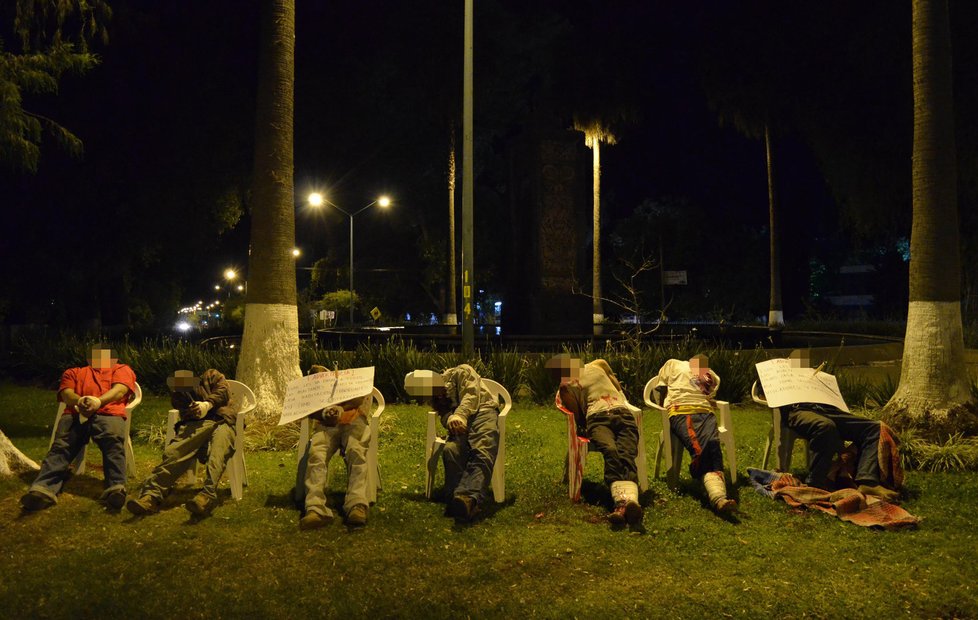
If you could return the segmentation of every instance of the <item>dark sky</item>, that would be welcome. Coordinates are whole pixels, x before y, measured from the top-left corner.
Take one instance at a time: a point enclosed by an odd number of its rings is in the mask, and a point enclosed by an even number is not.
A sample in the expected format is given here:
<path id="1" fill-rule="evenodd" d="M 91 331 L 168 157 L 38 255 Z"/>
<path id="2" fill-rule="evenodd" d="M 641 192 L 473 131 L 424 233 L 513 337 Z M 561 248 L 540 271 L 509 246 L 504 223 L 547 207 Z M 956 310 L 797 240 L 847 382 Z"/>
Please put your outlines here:
<path id="1" fill-rule="evenodd" d="M 757 272 L 746 315 L 766 310 L 766 236 L 767 196 L 763 144 L 741 118 L 769 115 L 775 136 L 779 198 L 783 207 L 786 309 L 799 315 L 810 292 L 811 261 L 857 262 L 909 231 L 910 11 L 908 2 L 807 2 L 551 1 L 481 0 L 476 7 L 476 212 L 483 231 L 476 250 L 494 289 L 505 290 L 490 228 L 504 217 L 509 150 L 534 126 L 569 130 L 574 113 L 593 111 L 626 119 L 616 125 L 619 143 L 602 149 L 605 228 L 610 233 L 644 203 L 665 204 L 686 221 L 680 228 L 699 231 L 689 241 L 713 247 L 707 260 L 723 264 L 724 256 L 741 255 Z M 30 99 L 27 105 L 67 126 L 83 140 L 86 154 L 78 161 L 46 143 L 37 175 L 3 172 L 3 192 L 18 213 L 6 213 L 3 246 L 11 281 L 22 289 L 26 280 L 11 261 L 39 244 L 59 249 L 33 260 L 41 290 L 32 303 L 14 302 L 8 320 L 76 321 L 75 299 L 104 307 L 127 297 L 117 293 L 119 281 L 152 312 L 206 296 L 226 266 L 247 266 L 247 206 L 253 141 L 258 16 L 253 3 L 224 1 L 164 3 L 119 0 L 109 30 L 109 44 L 96 46 L 103 63 L 85 76 L 66 78 L 58 96 Z M 409 279 L 416 276 L 419 237 L 445 241 L 445 173 L 450 123 L 460 117 L 462 2 L 360 0 L 353 2 L 296 2 L 295 179 L 297 204 L 314 188 L 352 212 L 387 192 L 396 202 L 388 213 L 373 208 L 356 218 L 358 269 L 398 269 Z M 301 268 L 329 252 L 345 267 L 348 230 L 344 216 L 298 209 L 296 219 Z M 967 4 L 953 1 L 959 75 L 973 75 L 972 14 Z M 122 267 L 90 248 L 104 234 L 133 261 Z M 62 270 L 63 251 L 98 264 L 98 285 L 81 270 Z M 970 112 L 959 125 L 964 142 L 972 134 Z"/>

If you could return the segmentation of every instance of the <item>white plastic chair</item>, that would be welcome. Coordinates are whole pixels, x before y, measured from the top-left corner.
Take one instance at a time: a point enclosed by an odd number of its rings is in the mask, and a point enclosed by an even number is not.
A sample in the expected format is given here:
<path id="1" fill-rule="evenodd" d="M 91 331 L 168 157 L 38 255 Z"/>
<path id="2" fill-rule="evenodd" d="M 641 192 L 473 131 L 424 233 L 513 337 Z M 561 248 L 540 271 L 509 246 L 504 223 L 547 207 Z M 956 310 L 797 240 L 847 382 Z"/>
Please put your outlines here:
<path id="1" fill-rule="evenodd" d="M 780 408 L 770 408 L 772 415 L 772 425 L 767 437 L 762 465 L 762 469 L 767 469 L 772 449 L 778 458 L 778 471 L 789 472 L 791 463 L 794 443 L 797 438 L 804 442 L 806 463 L 810 463 L 809 445 L 807 441 L 799 436 L 792 430 L 782 426 L 782 416 Z M 752 384 L 751 395 L 754 402 L 765 406 L 769 405 L 762 395 L 757 380 Z"/>
<path id="2" fill-rule="evenodd" d="M 382 488 L 378 458 L 379 428 L 379 422 L 386 405 L 384 396 L 375 386 L 371 393 L 373 404 L 373 410 L 369 417 L 370 433 L 370 441 L 367 451 L 367 497 L 369 502 L 375 503 L 377 498 L 377 491 Z M 309 417 L 301 419 L 297 454 L 298 464 L 296 482 L 293 492 L 294 500 L 300 504 L 304 504 L 305 498 L 305 482 L 306 464 L 310 446 L 311 426 Z"/>
<path id="3" fill-rule="evenodd" d="M 133 410 L 141 403 L 142 395 L 140 385 L 136 383 L 134 396 L 126 406 L 125 452 L 127 464 L 127 476 L 135 476 L 135 459 L 130 434 L 131 423 Z M 85 459 L 87 448 L 87 443 L 79 452 L 70 465 L 75 474 L 83 474 L 86 466 Z M 57 431 L 58 426 L 65 408 L 65 402 L 59 403 L 49 444 L 49 451 L 53 444 Z"/>
<path id="4" fill-rule="evenodd" d="M 227 468 L 233 499 L 240 500 L 243 496 L 243 487 L 247 485 L 247 471 L 244 457 L 245 439 L 245 417 L 257 407 L 257 400 L 251 388 L 241 382 L 233 380 L 228 380 L 232 401 L 239 403 L 239 410 L 236 417 L 234 453 L 229 462 Z M 176 430 L 176 424 L 179 420 L 179 411 L 171 408 L 168 412 L 167 432 L 165 442 L 167 446 L 175 436 Z M 187 475 L 191 484 L 196 483 L 196 463 L 189 471 Z"/>
<path id="5" fill-rule="evenodd" d="M 660 411 L 662 428 L 655 458 L 655 477 L 659 476 L 661 460 L 664 454 L 667 473 L 667 484 L 672 488 L 678 487 L 679 476 L 684 450 L 683 445 L 679 437 L 674 434 L 671 428 L 668 411 L 657 402 L 657 396 L 654 388 L 655 377 L 646 383 L 643 393 L 643 399 L 646 405 Z M 724 450 L 724 459 L 731 484 L 736 483 L 736 455 L 729 402 L 717 400 L 716 404 L 717 408 L 717 423 L 720 442 Z"/>
<path id="6" fill-rule="evenodd" d="M 564 479 L 568 484 L 568 496 L 574 502 L 580 502 L 580 493 L 590 440 L 578 432 L 575 414 L 564 406 L 560 398 L 559 389 L 555 398 L 555 406 L 567 416 L 567 426 L 568 448 L 565 469 Z M 647 491 L 648 487 L 647 462 L 645 439 L 642 410 L 632 411 L 638 430 L 638 441 L 636 463 L 637 474 L 639 479 L 638 484 L 641 492 Z"/>
<path id="7" fill-rule="evenodd" d="M 506 417 L 512 407 L 512 399 L 507 389 L 497 382 L 489 379 L 482 379 L 482 384 L 502 406 L 497 419 L 497 426 L 499 439 L 497 452 L 492 474 L 491 483 L 494 499 L 498 503 L 505 502 L 505 427 Z M 445 439 L 437 436 L 437 426 L 438 414 L 434 411 L 428 411 L 425 456 L 425 494 L 428 499 L 432 497 L 439 460 L 446 443 Z"/>

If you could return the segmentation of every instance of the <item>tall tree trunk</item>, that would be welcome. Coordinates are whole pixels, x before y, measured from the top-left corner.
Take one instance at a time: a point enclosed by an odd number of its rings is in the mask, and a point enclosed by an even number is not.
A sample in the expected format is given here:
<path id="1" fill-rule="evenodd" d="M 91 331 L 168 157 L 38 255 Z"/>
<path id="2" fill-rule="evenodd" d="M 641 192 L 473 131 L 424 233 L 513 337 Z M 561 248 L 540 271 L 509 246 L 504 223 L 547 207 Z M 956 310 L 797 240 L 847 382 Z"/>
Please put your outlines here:
<path id="1" fill-rule="evenodd" d="M 0 433 L 0 478 L 4 478 L 28 472 L 33 472 L 39 470 L 39 465 L 34 461 L 22 453 L 6 436 L 1 430 Z"/>
<path id="2" fill-rule="evenodd" d="M 913 219 L 911 237 L 910 296 L 900 384 L 886 408 L 885 419 L 898 429 L 914 426 L 931 439 L 939 439 L 955 431 L 974 433 L 978 430 L 974 410 L 965 405 L 971 398 L 965 367 L 960 300 L 959 228 L 957 206 L 955 141 L 952 102 L 951 57 L 947 0 L 913 0 L 913 35 L 914 134 L 912 168 Z"/>
<path id="3" fill-rule="evenodd" d="M 252 187 L 253 206 L 249 263 L 249 282 L 245 312 L 245 325 L 236 377 L 253 388 L 258 401 L 257 416 L 262 422 L 273 423 L 280 413 L 287 383 L 301 375 L 299 364 L 295 264 L 291 253 L 295 240 L 293 185 L 293 135 L 295 12 L 294 0 L 264 0 L 258 90 L 254 168 Z"/>
<path id="4" fill-rule="evenodd" d="M 449 245 L 449 281 L 448 310 L 444 319 L 445 324 L 454 326 L 458 324 L 457 318 L 456 267 L 456 246 L 455 213 L 456 162 L 455 137 L 454 122 L 450 126 L 450 146 L 448 166 L 448 197 Z"/>
<path id="5" fill-rule="evenodd" d="M 765 124 L 764 136 L 765 142 L 769 206 L 770 274 L 770 298 L 768 327 L 784 327 L 781 285 L 780 233 L 777 215 L 774 160 L 769 129 Z"/>
<path id="6" fill-rule="evenodd" d="M 601 325 L 604 321 L 601 284 L 600 217 L 600 147 L 601 141 L 600 137 L 595 137 L 592 144 L 593 156 L 593 259 L 592 276 L 593 314 L 594 334 L 601 334 Z"/>

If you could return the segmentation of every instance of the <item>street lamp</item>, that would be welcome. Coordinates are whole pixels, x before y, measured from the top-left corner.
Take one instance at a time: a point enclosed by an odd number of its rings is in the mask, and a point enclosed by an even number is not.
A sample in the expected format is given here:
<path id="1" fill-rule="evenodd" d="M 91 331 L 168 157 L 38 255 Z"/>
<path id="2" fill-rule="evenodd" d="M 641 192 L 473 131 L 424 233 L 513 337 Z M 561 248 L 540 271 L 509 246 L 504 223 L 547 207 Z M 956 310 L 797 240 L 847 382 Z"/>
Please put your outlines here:
<path id="1" fill-rule="evenodd" d="M 350 228 L 350 240 L 349 265 L 350 323 L 352 328 L 354 321 L 354 230 L 353 225 L 355 216 L 369 208 L 376 205 L 382 208 L 386 208 L 390 206 L 392 201 L 388 196 L 383 195 L 360 209 L 352 213 L 348 212 L 334 203 L 325 198 L 322 194 L 315 192 L 310 194 L 307 199 L 308 204 L 313 207 L 318 207 L 327 204 L 344 214 L 349 218 Z"/>

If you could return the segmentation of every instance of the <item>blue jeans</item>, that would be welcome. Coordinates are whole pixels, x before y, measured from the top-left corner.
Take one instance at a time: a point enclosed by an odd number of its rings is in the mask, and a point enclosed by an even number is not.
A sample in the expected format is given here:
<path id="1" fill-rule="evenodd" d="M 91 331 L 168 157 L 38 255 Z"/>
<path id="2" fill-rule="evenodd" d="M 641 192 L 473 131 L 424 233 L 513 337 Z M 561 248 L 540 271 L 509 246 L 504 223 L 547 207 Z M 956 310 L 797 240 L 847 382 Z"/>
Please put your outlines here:
<path id="1" fill-rule="evenodd" d="M 716 417 L 713 413 L 671 415 L 669 419 L 670 428 L 679 438 L 691 457 L 689 470 L 692 477 L 698 479 L 710 472 L 723 470 L 723 462 Z"/>
<path id="2" fill-rule="evenodd" d="M 30 488 L 31 491 L 37 491 L 55 499 L 71 474 L 69 467 L 77 455 L 87 444 L 90 439 L 97 444 L 103 454 L 104 489 L 103 497 L 110 492 L 125 488 L 126 476 L 125 436 L 126 426 L 126 419 L 120 416 L 104 415 L 94 415 L 84 424 L 80 423 L 78 414 L 61 416 L 53 443 L 41 466 L 40 472 Z"/>
<path id="3" fill-rule="evenodd" d="M 446 474 L 445 493 L 447 498 L 464 495 L 473 498 L 479 506 L 485 501 L 487 488 L 490 482 L 499 443 L 497 422 L 498 412 L 494 409 L 483 409 L 478 411 L 468 419 L 467 433 L 456 435 L 449 434 L 443 453 L 443 460 Z"/>

